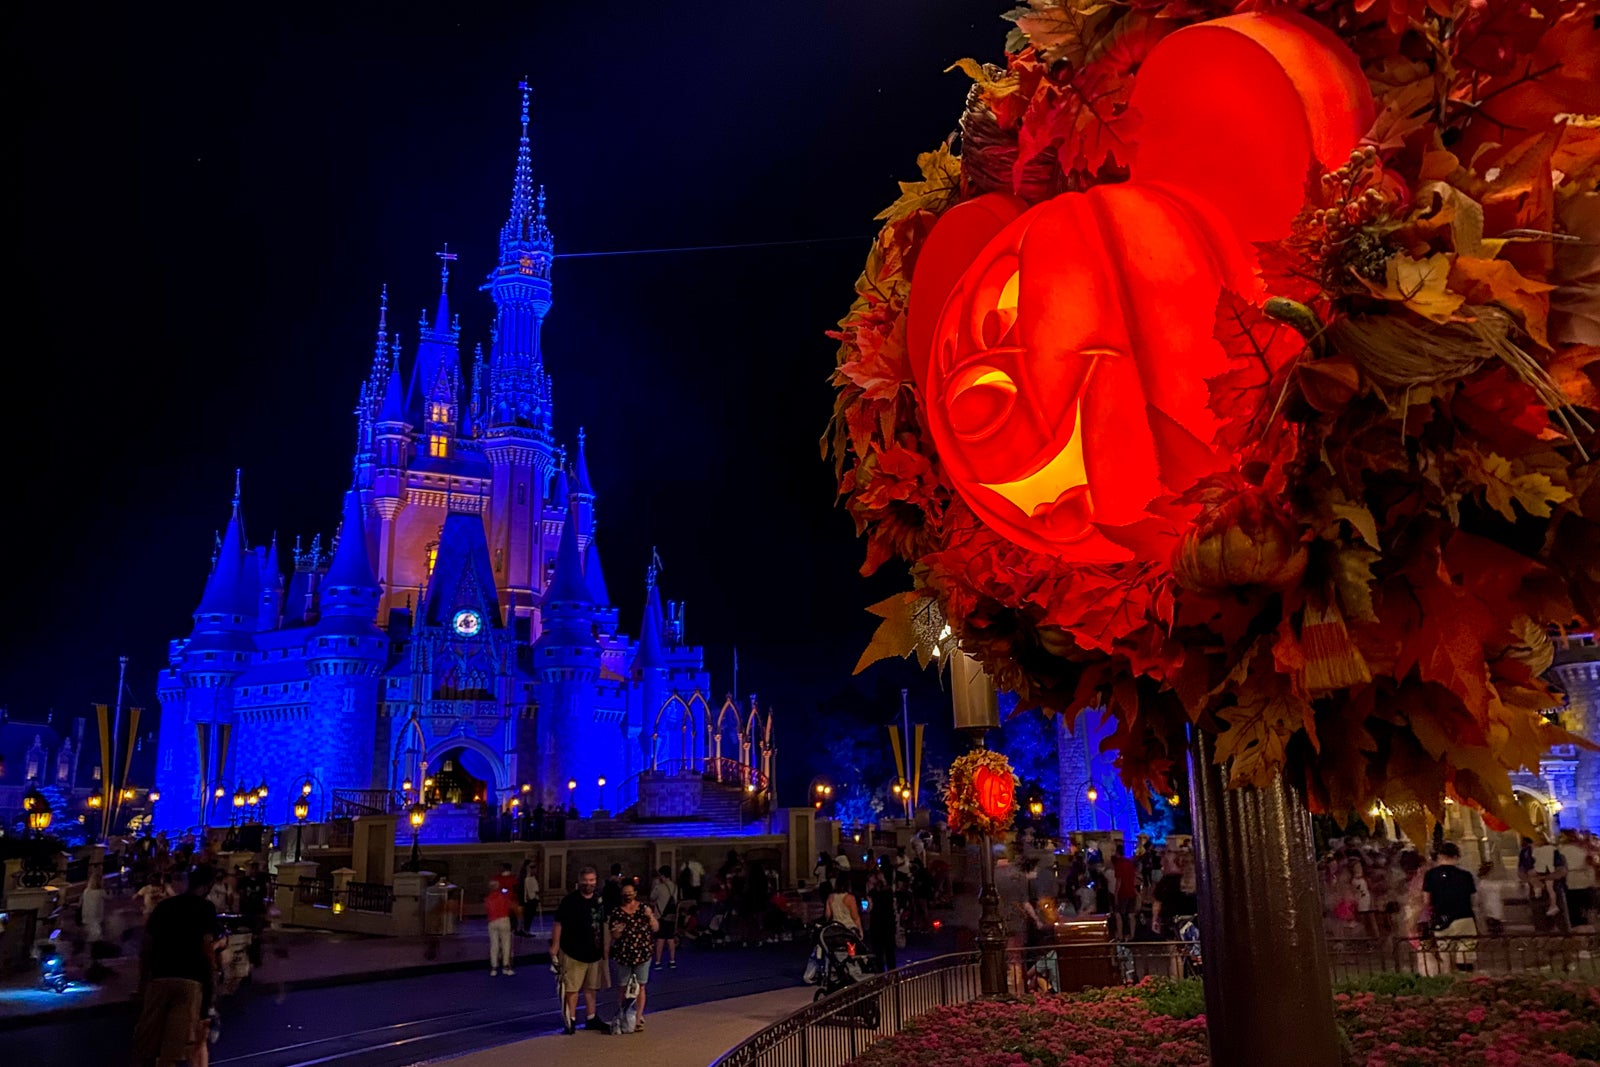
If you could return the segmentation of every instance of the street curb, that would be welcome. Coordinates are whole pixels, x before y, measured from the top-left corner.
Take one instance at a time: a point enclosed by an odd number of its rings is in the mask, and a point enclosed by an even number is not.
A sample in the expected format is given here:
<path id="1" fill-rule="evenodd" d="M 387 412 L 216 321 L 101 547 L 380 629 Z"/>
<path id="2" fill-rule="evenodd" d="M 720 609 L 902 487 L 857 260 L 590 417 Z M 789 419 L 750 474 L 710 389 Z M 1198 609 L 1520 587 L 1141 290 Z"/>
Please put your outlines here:
<path id="1" fill-rule="evenodd" d="M 485 969 L 486 958 L 417 964 L 381 970 L 277 981 L 252 982 L 235 995 L 270 996 L 285 992 L 388 981 L 441 973 L 462 972 Z M 48 1009 L 25 1015 L 0 1016 L 0 1033 L 103 1015 L 125 1012 L 132 1015 L 136 1007 L 135 1002 L 130 998 Z M 518 965 L 549 965 L 549 952 L 513 953 L 513 962 Z"/>

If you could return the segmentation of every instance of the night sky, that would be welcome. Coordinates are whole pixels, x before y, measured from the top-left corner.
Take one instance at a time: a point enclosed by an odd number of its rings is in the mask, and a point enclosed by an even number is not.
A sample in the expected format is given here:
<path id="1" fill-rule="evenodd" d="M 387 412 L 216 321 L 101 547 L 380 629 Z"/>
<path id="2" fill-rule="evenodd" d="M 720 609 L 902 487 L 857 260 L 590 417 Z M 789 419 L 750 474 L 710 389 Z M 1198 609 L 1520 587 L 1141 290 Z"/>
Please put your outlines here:
<path id="1" fill-rule="evenodd" d="M 186 634 L 206 576 L 214 530 L 226 524 L 234 467 L 242 467 L 246 526 L 253 543 L 333 532 L 356 438 L 352 408 L 370 361 L 379 287 L 387 281 L 409 366 L 419 310 L 436 299 L 439 246 L 460 253 L 451 289 L 466 352 L 488 336 L 492 304 L 474 288 L 491 267 L 511 188 L 520 76 L 533 83 L 533 157 L 560 253 L 850 237 L 767 249 L 558 260 L 544 344 L 562 439 L 586 425 L 607 583 L 635 633 L 651 544 L 660 547 L 664 596 L 687 599 L 690 639 L 704 644 L 718 694 L 730 687 L 731 648 L 739 646 L 740 689 L 778 707 L 780 737 L 793 739 L 816 704 L 856 685 L 888 722 L 900 685 L 913 685 L 913 718 L 947 720 L 933 677 L 896 663 L 848 678 L 875 622 L 862 608 L 904 584 L 903 573 L 860 579 L 861 546 L 832 498 L 832 472 L 817 450 L 830 407 L 834 345 L 822 335 L 847 309 L 877 213 L 955 123 L 968 82 L 942 70 L 960 56 L 999 59 L 1007 4 L 949 0 L 832 0 L 800 4 L 325 5 L 326 11 L 174 5 L 24 5 L 7 34 L 12 169 L 22 181 L 8 202 L 23 280 L 13 294 L 7 404 L 10 497 L 0 702 L 17 715 L 78 714 L 92 700 L 113 700 L 117 654 L 130 654 L 133 701 L 151 708 L 168 638 Z"/>

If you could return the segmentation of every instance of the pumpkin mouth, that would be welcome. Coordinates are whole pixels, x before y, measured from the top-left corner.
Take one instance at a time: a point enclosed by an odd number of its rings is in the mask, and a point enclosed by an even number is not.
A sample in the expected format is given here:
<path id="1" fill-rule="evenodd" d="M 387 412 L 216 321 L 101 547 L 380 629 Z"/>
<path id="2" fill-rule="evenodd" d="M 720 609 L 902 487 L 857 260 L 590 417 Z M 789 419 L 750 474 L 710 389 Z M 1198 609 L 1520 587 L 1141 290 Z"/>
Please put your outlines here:
<path id="1" fill-rule="evenodd" d="M 983 483 L 984 487 L 1000 495 L 1027 515 L 1042 521 L 1049 529 L 1053 540 L 1070 541 L 1086 536 L 1092 531 L 1093 507 L 1084 455 L 1081 405 L 1080 401 L 1074 405 L 1072 430 L 1066 444 L 1056 456 L 1033 474 L 1011 482 Z"/>

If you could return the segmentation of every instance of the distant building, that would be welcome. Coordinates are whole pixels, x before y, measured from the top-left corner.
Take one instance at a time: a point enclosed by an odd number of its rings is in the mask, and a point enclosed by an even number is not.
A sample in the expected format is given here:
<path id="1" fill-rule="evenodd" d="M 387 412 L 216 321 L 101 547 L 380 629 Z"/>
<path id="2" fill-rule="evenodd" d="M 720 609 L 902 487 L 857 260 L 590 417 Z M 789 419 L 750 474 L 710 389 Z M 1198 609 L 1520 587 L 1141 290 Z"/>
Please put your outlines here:
<path id="1" fill-rule="evenodd" d="M 454 795 L 492 810 L 520 793 L 525 804 L 592 809 L 631 798 L 638 774 L 652 768 L 705 767 L 716 730 L 702 648 L 687 643 L 683 604 L 660 599 L 654 564 L 645 574 L 640 636 L 623 634 L 597 548 L 597 503 L 581 428 L 570 456 L 554 432 L 552 389 L 539 336 L 552 304 L 553 242 L 543 189 L 533 184 L 525 86 L 511 206 L 485 286 L 495 307 L 487 357 L 481 344 L 464 361 L 460 323 L 449 298 L 453 254 L 440 252 L 441 282 L 435 311 L 424 313 L 408 360 L 382 297 L 370 373 L 359 392 L 353 477 L 332 547 L 297 541 L 287 560 L 277 541 L 253 545 L 247 536 L 239 486 L 188 636 L 172 642 L 161 684 L 158 826 L 173 828 L 228 821 L 233 791 L 267 785 L 265 820 L 284 822 L 302 783 L 311 783 L 315 819 L 340 800 L 357 810 L 427 776 L 449 774 Z"/>

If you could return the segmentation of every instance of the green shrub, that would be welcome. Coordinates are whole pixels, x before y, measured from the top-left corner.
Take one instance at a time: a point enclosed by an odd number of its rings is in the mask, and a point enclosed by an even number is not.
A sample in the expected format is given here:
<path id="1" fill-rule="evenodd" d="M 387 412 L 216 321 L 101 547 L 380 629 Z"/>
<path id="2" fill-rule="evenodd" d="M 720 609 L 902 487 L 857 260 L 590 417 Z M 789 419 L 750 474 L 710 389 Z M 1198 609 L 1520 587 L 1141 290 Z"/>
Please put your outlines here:
<path id="1" fill-rule="evenodd" d="M 1334 993 L 1372 993 L 1389 996 L 1406 995 L 1437 996 L 1447 992 L 1457 983 L 1454 975 L 1425 976 L 1409 973 L 1382 973 L 1335 983 Z"/>

